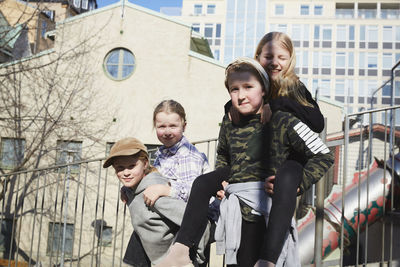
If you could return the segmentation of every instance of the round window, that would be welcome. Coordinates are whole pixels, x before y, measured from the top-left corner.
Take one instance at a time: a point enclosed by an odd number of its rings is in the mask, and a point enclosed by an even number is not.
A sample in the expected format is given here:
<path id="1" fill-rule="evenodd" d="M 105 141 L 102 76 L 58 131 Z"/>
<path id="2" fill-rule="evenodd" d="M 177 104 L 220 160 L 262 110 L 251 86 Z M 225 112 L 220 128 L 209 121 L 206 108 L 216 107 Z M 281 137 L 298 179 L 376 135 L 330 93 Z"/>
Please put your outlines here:
<path id="1" fill-rule="evenodd" d="M 118 80 L 122 80 L 126 79 L 133 73 L 135 66 L 135 58 L 132 52 L 124 48 L 118 48 L 109 52 L 106 57 L 104 62 L 104 66 L 107 73 L 112 79 Z"/>

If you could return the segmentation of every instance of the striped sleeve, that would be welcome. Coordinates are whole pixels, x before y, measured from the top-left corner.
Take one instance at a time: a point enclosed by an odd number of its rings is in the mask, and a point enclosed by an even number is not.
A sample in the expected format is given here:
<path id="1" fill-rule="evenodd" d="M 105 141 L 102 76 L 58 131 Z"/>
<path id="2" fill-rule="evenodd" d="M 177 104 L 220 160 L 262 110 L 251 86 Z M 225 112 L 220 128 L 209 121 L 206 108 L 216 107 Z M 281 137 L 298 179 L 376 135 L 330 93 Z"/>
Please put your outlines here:
<path id="1" fill-rule="evenodd" d="M 301 194 L 318 181 L 329 169 L 333 165 L 334 159 L 332 154 L 327 146 L 320 138 L 318 134 L 314 132 L 305 124 L 293 116 L 292 117 L 291 122 L 287 130 L 287 135 L 290 147 L 299 153 L 305 155 L 307 161 L 303 169 L 303 180 L 300 186 Z"/>

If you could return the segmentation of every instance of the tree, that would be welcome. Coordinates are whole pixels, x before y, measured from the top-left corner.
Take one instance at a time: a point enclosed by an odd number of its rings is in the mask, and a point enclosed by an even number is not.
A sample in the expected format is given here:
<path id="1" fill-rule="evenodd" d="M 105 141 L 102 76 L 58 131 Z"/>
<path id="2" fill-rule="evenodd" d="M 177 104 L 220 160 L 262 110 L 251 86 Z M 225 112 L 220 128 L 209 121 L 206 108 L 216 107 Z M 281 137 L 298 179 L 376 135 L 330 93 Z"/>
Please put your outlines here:
<path id="1" fill-rule="evenodd" d="M 112 122 L 102 122 L 100 132 L 97 120 L 101 114 L 108 113 L 106 109 L 93 103 L 100 98 L 93 87 L 93 74 L 92 69 L 87 59 L 88 53 L 93 51 L 99 32 L 90 33 L 86 32 L 75 33 L 80 36 L 73 42 L 65 38 L 66 25 L 61 23 L 52 33 L 55 37 L 54 48 L 49 50 L 44 50 L 39 53 L 20 53 L 21 57 L 14 57 L 15 60 L 0 65 L 0 133 L 2 137 L 1 148 L 0 174 L 13 173 L 28 169 L 34 169 L 49 165 L 66 163 L 67 150 L 72 150 L 73 159 L 77 160 L 95 155 L 94 147 L 103 140 L 103 136 Z M 34 195 L 31 186 L 40 178 L 40 172 L 32 172 L 25 179 L 24 184 L 19 186 L 18 174 L 0 177 L 0 201 L 4 202 L 3 217 L 10 220 L 18 220 L 22 215 L 21 211 L 24 201 L 32 201 Z M 40 18 L 43 14 L 39 4 L 36 8 L 23 9 L 13 25 L 9 23 L 3 27 L 0 35 L 9 37 L 6 41 L 0 44 L 0 50 L 15 49 L 18 40 L 22 43 L 28 39 L 31 22 L 39 17 L 35 25 L 40 24 Z M 82 156 L 82 140 L 87 154 Z M 13 255 L 15 251 L 6 251 L 5 256 Z M 52 179 L 57 180 L 57 173 Z M 10 237 L 10 243 L 15 241 Z M 31 210 L 23 212 L 34 212 Z"/>

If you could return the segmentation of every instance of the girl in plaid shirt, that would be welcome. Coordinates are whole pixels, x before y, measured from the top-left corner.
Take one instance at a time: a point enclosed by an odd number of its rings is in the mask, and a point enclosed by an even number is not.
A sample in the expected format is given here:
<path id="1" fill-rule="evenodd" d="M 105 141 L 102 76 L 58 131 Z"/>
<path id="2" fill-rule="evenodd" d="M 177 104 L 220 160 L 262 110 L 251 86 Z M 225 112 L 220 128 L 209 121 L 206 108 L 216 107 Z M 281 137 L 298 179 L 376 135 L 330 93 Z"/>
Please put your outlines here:
<path id="1" fill-rule="evenodd" d="M 153 113 L 153 123 L 159 141 L 163 144 L 156 152 L 156 159 L 153 166 L 165 177 L 169 179 L 169 184 L 155 184 L 147 187 L 143 193 L 145 203 L 149 206 L 153 206 L 159 197 L 168 196 L 186 201 L 187 202 L 189 196 L 193 181 L 199 176 L 210 171 L 207 158 L 204 153 L 199 152 L 195 146 L 190 143 L 183 134 L 186 126 L 186 115 L 183 106 L 179 103 L 173 100 L 165 100 L 158 104 Z M 147 257 L 140 243 L 139 238 L 134 231 L 125 254 L 124 262 L 137 266 L 150 266 L 150 262 Z"/>

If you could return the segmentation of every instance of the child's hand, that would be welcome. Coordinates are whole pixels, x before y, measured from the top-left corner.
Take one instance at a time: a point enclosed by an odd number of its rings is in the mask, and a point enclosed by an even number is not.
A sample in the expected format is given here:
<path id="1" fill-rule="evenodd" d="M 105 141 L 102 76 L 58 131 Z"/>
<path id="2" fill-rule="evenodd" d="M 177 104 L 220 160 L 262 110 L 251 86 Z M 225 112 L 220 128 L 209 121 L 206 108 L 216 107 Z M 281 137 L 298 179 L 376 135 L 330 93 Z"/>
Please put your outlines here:
<path id="1" fill-rule="evenodd" d="M 273 191 L 274 188 L 275 176 L 271 176 L 267 178 L 266 178 L 264 186 L 265 191 L 271 195 L 273 195 L 274 192 Z M 297 191 L 298 194 L 300 192 L 300 188 L 298 188 Z"/>
<path id="2" fill-rule="evenodd" d="M 266 178 L 264 186 L 264 188 L 267 193 L 272 195 L 273 194 L 273 190 L 274 186 L 275 176 L 271 176 L 267 178 Z"/>
<path id="3" fill-rule="evenodd" d="M 164 196 L 168 196 L 170 191 L 170 187 L 169 185 L 155 184 L 153 185 L 151 185 L 146 188 L 143 193 L 144 201 L 147 206 L 154 206 L 154 205 L 158 198 Z"/>
<path id="4" fill-rule="evenodd" d="M 216 197 L 218 198 L 216 199 L 222 200 L 223 199 L 225 195 L 225 191 L 223 190 L 219 190 L 217 193 Z"/>
<path id="5" fill-rule="evenodd" d="M 221 200 L 223 199 L 225 195 L 225 191 L 223 190 L 219 190 L 217 193 L 217 199 Z M 229 183 L 225 181 L 224 181 L 221 183 L 224 189 L 225 189 L 225 188 Z"/>

